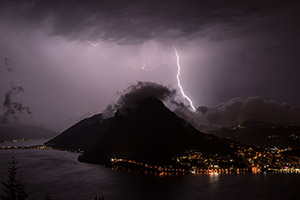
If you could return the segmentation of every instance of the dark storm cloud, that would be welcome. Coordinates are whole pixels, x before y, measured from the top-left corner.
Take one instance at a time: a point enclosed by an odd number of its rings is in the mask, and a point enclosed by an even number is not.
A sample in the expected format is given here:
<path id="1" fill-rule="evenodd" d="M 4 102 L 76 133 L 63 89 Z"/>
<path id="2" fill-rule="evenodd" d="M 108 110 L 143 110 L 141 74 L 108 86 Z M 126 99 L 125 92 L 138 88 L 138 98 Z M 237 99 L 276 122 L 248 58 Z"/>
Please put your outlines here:
<path id="1" fill-rule="evenodd" d="M 24 92 L 24 90 L 22 86 L 15 86 L 11 85 L 11 89 L 5 93 L 5 99 L 3 103 L 3 106 L 6 110 L 3 115 L 2 120 L 1 118 L 1 123 L 8 123 L 14 121 L 18 121 L 18 115 L 21 114 L 25 113 L 29 115 L 32 115 L 32 113 L 29 107 L 25 106 L 21 103 L 16 101 L 15 99 L 18 94 Z"/>
<path id="2" fill-rule="evenodd" d="M 22 67 L 11 68 L 14 72 L 0 74 L 0 96 L 4 96 L 9 82 L 21 83 L 31 95 L 24 98 L 33 110 L 38 119 L 61 129 L 66 127 L 65 118 L 77 117 L 81 111 L 96 112 L 103 109 L 114 98 L 115 91 L 120 90 L 130 82 L 138 80 L 148 80 L 176 86 L 176 59 L 170 43 L 174 44 L 178 48 L 181 59 L 182 73 L 180 77 L 185 91 L 195 105 L 214 105 L 235 97 L 246 99 L 252 96 L 262 96 L 266 99 L 273 99 L 277 102 L 288 102 L 299 106 L 300 95 L 299 62 L 300 33 L 299 18 L 299 1 L 271 0 L 212 0 L 208 1 L 194 0 L 157 0 L 141 1 L 135 0 L 119 1 L 111 0 L 107 1 L 9 0 L 0 0 L 0 55 L 2 59 L 6 56 Z M 245 100 L 232 100 L 229 107 L 226 103 L 211 107 L 200 107 L 196 113 L 188 114 L 195 117 L 196 124 L 225 125 L 238 122 L 252 116 L 249 112 L 242 116 L 240 104 L 245 105 Z M 166 62 L 163 66 L 152 71 L 142 67 L 161 62 L 163 51 L 166 51 Z M 0 64 L 9 72 L 11 65 L 9 60 L 1 60 Z M 186 110 L 186 105 L 175 100 L 170 100 L 173 104 Z M 113 113 L 116 108 L 114 103 L 107 107 L 108 113 Z M 101 44 L 95 48 L 86 41 Z M 295 113 L 297 109 L 291 106 L 290 113 Z M 154 43 L 159 44 L 157 50 Z M 279 121 L 285 121 L 278 117 Z"/>
<path id="3" fill-rule="evenodd" d="M 256 19 L 262 18 L 266 15 L 272 15 L 281 11 L 286 7 L 292 5 L 295 1 L 271 0 L 254 0 L 250 1 L 222 0 L 201 1 L 191 0 L 187 1 L 183 0 L 149 1 L 139 1 L 135 0 L 119 1 L 114 0 L 108 1 L 69 1 L 47 0 L 42 1 L 26 0 L 22 1 L 2 1 L 1 8 L 2 11 L 0 15 L 3 21 L 15 21 L 19 26 L 25 25 L 31 27 L 40 27 L 46 25 L 51 25 L 51 34 L 83 39 L 103 39 L 121 42 L 137 42 L 155 38 L 185 38 L 191 36 L 196 33 L 209 26 L 219 25 L 225 34 L 227 27 L 223 27 L 224 24 L 229 25 L 230 29 L 252 23 Z M 199 35 L 207 35 L 204 32 Z"/>
<path id="4" fill-rule="evenodd" d="M 131 85 L 126 89 L 124 91 L 120 93 L 120 97 L 117 102 L 116 104 L 111 104 L 107 106 L 103 113 L 105 118 L 112 117 L 114 112 L 118 109 L 122 107 L 122 108 L 126 108 L 131 107 L 135 105 L 140 101 L 144 99 L 152 97 L 163 101 L 174 99 L 176 94 L 176 90 L 159 84 L 154 82 L 140 82 L 140 81 L 135 84 Z"/>
<path id="5" fill-rule="evenodd" d="M 169 87 L 161 85 L 157 83 L 153 82 L 141 82 L 139 81 L 138 83 L 130 86 L 122 92 L 119 99 L 117 103 L 120 106 L 128 106 L 136 104 L 138 102 L 143 99 L 148 98 L 150 97 L 159 99 L 163 101 L 168 99 L 170 98 L 174 98 L 176 94 L 176 90 L 174 89 L 170 89 Z"/>

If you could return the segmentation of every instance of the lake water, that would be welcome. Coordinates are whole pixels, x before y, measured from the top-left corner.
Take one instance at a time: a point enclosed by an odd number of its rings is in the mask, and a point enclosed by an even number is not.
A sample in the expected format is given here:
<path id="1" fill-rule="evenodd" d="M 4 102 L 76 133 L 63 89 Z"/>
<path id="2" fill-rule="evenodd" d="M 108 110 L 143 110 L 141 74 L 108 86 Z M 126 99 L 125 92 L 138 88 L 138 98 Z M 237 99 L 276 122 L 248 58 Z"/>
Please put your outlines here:
<path id="1" fill-rule="evenodd" d="M 78 153 L 53 150 L 23 149 L 25 150 L 0 150 L 0 181 L 4 181 L 8 178 L 6 170 L 9 165 L 8 162 L 14 155 L 18 163 L 31 192 L 31 196 L 35 199 L 43 199 L 47 191 L 54 200 L 66 200 L 70 199 L 74 200 L 91 200 L 98 195 L 104 194 L 108 200 L 144 200 L 162 199 L 166 200 L 187 199 L 207 200 L 212 199 L 228 199 L 232 200 L 251 199 L 273 200 L 278 199 L 300 199 L 300 174 L 253 174 L 191 175 L 163 177 L 148 175 L 141 175 L 120 170 L 113 170 L 100 165 L 81 163 L 77 161 Z"/>

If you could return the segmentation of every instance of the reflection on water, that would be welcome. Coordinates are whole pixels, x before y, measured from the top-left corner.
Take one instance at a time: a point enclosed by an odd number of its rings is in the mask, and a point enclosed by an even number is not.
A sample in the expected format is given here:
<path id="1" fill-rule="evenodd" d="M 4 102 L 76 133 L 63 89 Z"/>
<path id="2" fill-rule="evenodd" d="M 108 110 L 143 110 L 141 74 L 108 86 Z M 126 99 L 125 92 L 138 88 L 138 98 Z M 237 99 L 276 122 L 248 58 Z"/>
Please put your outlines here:
<path id="1" fill-rule="evenodd" d="M 211 191 L 216 191 L 218 189 L 218 185 L 219 181 L 218 182 L 219 178 L 219 174 L 217 173 L 213 173 L 209 174 L 209 184 L 208 184 L 210 188 Z"/>
<path id="2" fill-rule="evenodd" d="M 229 200 L 241 199 L 298 199 L 300 193 L 298 188 L 300 183 L 300 174 L 211 174 L 195 175 L 173 176 L 164 176 L 142 175 L 124 170 L 113 170 L 104 166 L 77 162 L 78 153 L 72 153 L 63 151 L 30 149 L 32 150 L 0 150 L 0 181 L 6 180 L 6 169 L 11 156 L 14 155 L 19 162 L 24 178 L 28 182 L 32 195 L 35 199 L 43 199 L 45 193 L 49 192 L 53 199 L 92 199 L 97 195 L 104 194 L 110 200 L 125 199 L 123 200 L 158 199 L 231 199 Z"/>

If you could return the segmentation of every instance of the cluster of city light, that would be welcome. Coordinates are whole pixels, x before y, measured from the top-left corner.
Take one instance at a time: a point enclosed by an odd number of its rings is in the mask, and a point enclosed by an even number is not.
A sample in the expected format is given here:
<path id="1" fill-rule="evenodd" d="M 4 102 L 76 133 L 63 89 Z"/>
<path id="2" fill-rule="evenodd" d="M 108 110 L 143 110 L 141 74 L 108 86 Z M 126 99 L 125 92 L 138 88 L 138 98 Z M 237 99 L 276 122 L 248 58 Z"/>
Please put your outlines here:
<path id="1" fill-rule="evenodd" d="M 145 172 L 148 172 L 146 171 L 153 172 L 158 172 L 158 175 L 166 175 L 173 174 L 177 175 L 179 174 L 183 174 L 187 172 L 185 169 L 170 167 L 165 167 L 154 165 L 152 165 L 144 163 L 131 160 L 122 159 L 118 158 L 112 158 L 111 160 L 111 164 L 114 166 L 123 167 L 125 166 L 121 164 L 131 164 L 131 166 L 137 166 L 142 170 L 143 167 Z M 128 165 L 127 168 L 129 168 Z"/>

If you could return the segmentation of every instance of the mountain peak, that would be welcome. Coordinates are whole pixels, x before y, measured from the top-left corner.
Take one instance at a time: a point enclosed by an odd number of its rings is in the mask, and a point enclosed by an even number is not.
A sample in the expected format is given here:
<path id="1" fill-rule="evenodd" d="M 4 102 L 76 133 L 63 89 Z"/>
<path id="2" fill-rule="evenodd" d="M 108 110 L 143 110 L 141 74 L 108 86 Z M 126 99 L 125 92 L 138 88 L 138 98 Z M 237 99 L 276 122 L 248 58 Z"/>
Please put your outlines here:
<path id="1" fill-rule="evenodd" d="M 124 106 L 119 109 L 116 114 L 111 120 L 109 127 L 103 137 L 79 159 L 83 161 L 101 163 L 105 163 L 109 162 L 111 158 L 119 158 L 130 159 L 143 162 L 152 163 L 166 163 L 170 162 L 173 156 L 178 155 L 188 150 L 197 149 L 204 151 L 217 151 L 221 149 L 225 152 L 228 148 L 222 142 L 218 141 L 212 136 L 208 137 L 211 139 L 206 139 L 207 135 L 198 131 L 187 122 L 179 117 L 165 106 L 161 100 L 154 98 L 146 98 L 130 106 Z"/>

